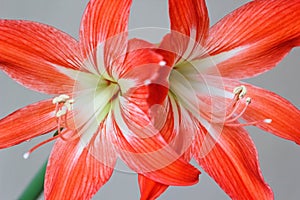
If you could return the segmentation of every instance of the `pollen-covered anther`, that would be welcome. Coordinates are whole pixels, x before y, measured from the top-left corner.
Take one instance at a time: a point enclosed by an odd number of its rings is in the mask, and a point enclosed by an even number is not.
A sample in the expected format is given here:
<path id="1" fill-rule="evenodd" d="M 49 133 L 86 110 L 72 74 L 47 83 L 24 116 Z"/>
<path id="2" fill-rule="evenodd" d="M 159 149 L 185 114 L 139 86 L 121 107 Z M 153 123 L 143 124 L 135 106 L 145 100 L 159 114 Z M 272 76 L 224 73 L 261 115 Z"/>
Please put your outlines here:
<path id="1" fill-rule="evenodd" d="M 248 97 L 246 99 L 246 103 L 248 106 L 251 102 L 251 99 L 252 98 Z"/>
<path id="2" fill-rule="evenodd" d="M 63 94 L 59 96 L 54 98 L 52 101 L 53 104 L 56 104 L 56 111 L 55 116 L 58 118 L 62 116 L 67 114 L 68 111 L 72 110 L 74 102 L 74 99 L 70 99 L 70 96 L 66 95 L 67 94 Z M 59 105 L 64 104 L 61 106 Z"/>
<path id="3" fill-rule="evenodd" d="M 247 92 L 247 88 L 243 85 L 242 85 L 240 86 L 239 86 L 235 88 L 234 87 L 233 93 L 236 95 L 238 95 L 239 99 L 245 98 L 243 97 L 245 96 Z"/>
<path id="4" fill-rule="evenodd" d="M 69 99 L 71 100 L 67 100 L 64 104 L 64 105 L 67 109 L 67 111 L 71 111 L 73 109 L 73 105 L 75 101 L 73 100 L 75 99 Z"/>
<path id="5" fill-rule="evenodd" d="M 59 96 L 54 98 L 52 101 L 53 104 L 64 103 L 65 102 L 69 99 L 71 98 L 68 96 L 69 95 L 63 94 Z"/>

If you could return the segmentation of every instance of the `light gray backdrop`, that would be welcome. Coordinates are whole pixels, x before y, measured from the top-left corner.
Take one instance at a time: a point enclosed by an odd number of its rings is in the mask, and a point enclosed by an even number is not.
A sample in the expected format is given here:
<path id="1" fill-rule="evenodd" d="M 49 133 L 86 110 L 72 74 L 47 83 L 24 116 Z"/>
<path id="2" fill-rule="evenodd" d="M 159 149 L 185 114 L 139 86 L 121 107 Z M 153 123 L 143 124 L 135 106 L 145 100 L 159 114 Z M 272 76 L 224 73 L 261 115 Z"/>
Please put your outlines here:
<path id="1" fill-rule="evenodd" d="M 254 128 L 248 128 L 259 152 L 261 167 L 266 180 L 274 190 L 276 199 L 285 200 L 297 200 L 300 196 L 300 192 L 299 188 L 300 184 L 300 147 L 293 143 L 279 138 Z M 68 33 L 78 39 L 78 30 L 81 16 L 88 0 L 75 0 L 0 0 L 0 17 L 4 18 L 33 20 L 52 25 Z M 47 157 L 51 149 L 52 143 L 45 145 L 34 152 L 28 160 L 24 160 L 22 155 L 34 145 L 47 137 L 42 137 L 8 149 L 0 150 L 0 199 L 7 200 L 17 199 L 18 196 Z M 300 53 L 299 49 L 295 49 L 275 69 L 261 76 L 247 81 L 273 91 L 283 96 L 291 101 L 299 108 L 300 103 L 299 86 L 299 69 Z M 134 0 L 131 12 L 130 24 L 130 28 L 155 27 L 169 28 L 168 15 L 167 0 Z M 47 98 L 47 96 L 30 91 L 10 80 L 7 76 L 0 72 L 0 117 L 2 118 L 14 110 L 33 102 Z M 195 199 L 229 199 L 225 193 L 214 183 L 214 181 L 203 172 L 199 184 L 189 187 L 171 187 L 161 196 L 160 200 Z M 139 195 L 136 175 L 119 172 L 115 172 L 110 180 L 97 194 L 93 199 L 130 199 L 137 200 Z M 212 24 L 232 10 L 247 2 L 246 0 L 207 0 Z M 158 40 L 153 42 L 158 42 L 162 35 L 157 35 Z"/>

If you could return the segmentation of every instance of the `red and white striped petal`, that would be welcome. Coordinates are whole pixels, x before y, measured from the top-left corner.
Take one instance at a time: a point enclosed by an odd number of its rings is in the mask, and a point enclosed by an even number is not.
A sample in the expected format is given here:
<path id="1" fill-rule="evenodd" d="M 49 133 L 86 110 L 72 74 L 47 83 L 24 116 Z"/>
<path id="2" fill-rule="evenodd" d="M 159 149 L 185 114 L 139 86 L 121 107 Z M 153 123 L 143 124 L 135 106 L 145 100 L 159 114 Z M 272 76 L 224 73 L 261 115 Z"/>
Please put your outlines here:
<path id="1" fill-rule="evenodd" d="M 124 58 L 119 60 L 118 65 L 114 66 L 114 70 L 117 72 L 118 78 L 124 78 L 124 79 L 128 78 L 141 79 L 140 82 L 146 81 L 146 80 L 150 79 L 156 75 L 157 75 L 159 68 L 164 66 L 165 62 L 163 60 L 163 56 L 157 53 L 154 48 L 156 48 L 154 45 L 143 40 L 137 39 L 130 39 L 128 43 L 126 54 L 123 54 Z"/>
<path id="2" fill-rule="evenodd" d="M 145 114 L 134 104 L 119 96 L 120 103 L 116 103 L 113 108 L 114 112 L 113 120 L 115 121 L 113 125 L 116 132 L 116 139 L 115 143 L 119 146 L 117 150 L 120 156 L 131 169 L 155 181 L 168 185 L 191 185 L 198 182 L 198 176 L 200 172 L 195 168 L 183 160 L 163 138 L 160 133 L 159 127 L 155 127 Z"/>
<path id="3" fill-rule="evenodd" d="M 188 36 L 193 37 L 192 39 L 201 44 L 206 38 L 208 34 L 209 22 L 208 11 L 206 5 L 205 0 L 187 0 L 183 1 L 169 0 L 169 11 L 171 27 L 171 31 L 176 31 Z"/>
<path id="4" fill-rule="evenodd" d="M 256 199 L 266 200 L 273 199 L 273 192 L 263 179 L 259 166 L 257 153 L 254 144 L 246 131 L 240 127 L 227 127 L 225 126 L 218 140 L 213 139 L 204 129 L 198 132 L 198 136 L 196 139 L 194 146 L 194 158 L 198 163 L 219 185 L 232 199 L 249 199 L 258 200 Z M 204 155 L 202 151 L 206 148 L 204 141 L 208 139 L 215 145 Z"/>
<path id="5" fill-rule="evenodd" d="M 12 78 L 18 82 L 31 89 L 49 94 L 67 93 L 72 90 L 73 81 L 66 76 L 58 72 L 57 68 L 65 68 L 78 69 L 80 65 L 80 61 L 77 41 L 70 36 L 52 27 L 35 22 L 16 20 L 0 20 L 0 69 L 7 73 Z"/>
<path id="6" fill-rule="evenodd" d="M 256 121 L 263 121 L 266 119 L 272 119 L 271 123 L 258 123 L 257 126 L 262 129 L 266 131 L 270 132 L 278 136 L 295 142 L 300 145 L 300 110 L 287 100 L 274 93 L 270 91 L 247 84 L 243 84 L 247 87 L 247 94 L 251 99 L 251 103 L 245 112 L 242 117 L 249 122 Z"/>
<path id="7" fill-rule="evenodd" d="M 101 161 L 100 161 L 89 152 L 90 147 L 96 145 L 97 148 L 102 148 L 103 146 L 93 143 L 97 141 L 94 137 L 87 146 L 81 143 L 79 138 L 67 142 L 60 139 L 57 140 L 55 144 L 49 159 L 45 177 L 45 183 L 44 188 L 45 194 L 45 199 L 53 200 L 60 199 L 89 199 L 108 181 L 112 174 L 113 170 L 112 165 L 107 165 Z M 112 160 L 116 155 L 108 153 L 105 160 Z M 112 144 L 104 139 L 103 143 Z"/>
<path id="8" fill-rule="evenodd" d="M 5 148 L 25 141 L 41 135 L 52 131 L 57 128 L 57 121 L 55 115 L 55 105 L 52 104 L 52 100 L 45 100 L 25 107 L 19 110 L 18 110 L 4 118 L 0 120 L 0 148 Z"/>
<path id="9" fill-rule="evenodd" d="M 92 0 L 88 4 L 83 16 L 81 24 L 80 33 L 80 44 L 82 52 L 85 58 L 87 58 L 91 63 L 95 65 L 97 69 L 102 73 L 105 68 L 110 66 L 119 56 L 123 55 L 126 50 L 127 29 L 129 13 L 129 9 L 131 5 L 131 0 L 117 0 L 109 1 Z"/>
<path id="10" fill-rule="evenodd" d="M 270 132 L 278 136 L 295 142 L 300 145 L 300 110 L 287 100 L 272 92 L 259 88 L 252 86 L 247 85 L 248 94 L 252 99 L 251 103 L 246 111 L 242 117 L 249 122 L 254 121 L 262 121 L 266 119 L 270 119 L 273 121 L 270 123 L 258 123 L 257 126 L 262 129 L 266 131 Z"/>
<path id="11" fill-rule="evenodd" d="M 243 84 L 247 90 L 246 96 L 251 98 L 251 102 L 241 117 L 250 123 L 258 122 L 254 125 L 264 130 L 272 133 L 278 136 L 295 142 L 300 145 L 300 110 L 296 107 L 290 102 L 282 97 L 272 92 L 249 84 L 230 79 L 223 79 L 225 87 L 229 91 L 233 91 L 234 88 Z"/>
<path id="12" fill-rule="evenodd" d="M 166 115 L 167 115 L 166 119 L 157 121 L 164 121 L 165 123 L 160 132 L 164 138 L 166 142 L 170 144 L 175 151 L 179 154 L 182 155 L 181 158 L 188 162 L 192 159 L 192 145 L 194 137 L 193 137 L 196 131 L 195 126 L 193 119 L 184 108 L 174 102 L 171 96 L 169 99 L 170 108 L 166 110 Z M 154 200 L 158 198 L 169 186 L 152 180 L 140 174 L 138 178 L 140 190 L 142 200 Z"/>
<path id="13" fill-rule="evenodd" d="M 166 61 L 168 66 L 173 66 L 177 62 L 181 60 L 190 60 L 203 54 L 204 52 L 202 47 L 208 35 L 209 25 L 209 21 L 207 8 L 204 0 L 189 0 L 183 1 L 169 0 L 169 12 L 171 28 L 171 33 L 166 35 L 163 39 L 160 45 L 158 50 L 164 57 Z"/>
<path id="14" fill-rule="evenodd" d="M 226 16 L 210 29 L 208 38 L 205 46 L 211 56 L 216 56 L 220 54 L 228 54 L 230 51 L 232 55 L 226 57 L 218 64 L 217 68 L 220 72 L 222 76 L 231 78 L 240 79 L 252 77 L 271 69 L 294 47 L 300 45 L 300 2 L 297 0 L 284 1 L 286 0 L 273 0 L 269 1 L 259 0 L 250 2 Z M 216 73 L 216 68 L 212 67 L 207 73 Z"/>
<path id="15" fill-rule="evenodd" d="M 205 0 L 187 0 L 183 1 L 169 0 L 169 11 L 173 42 L 177 49 L 174 51 L 178 52 L 182 52 L 184 54 L 179 54 L 185 59 L 192 56 L 198 49 L 196 49 L 204 43 L 206 39 L 208 34 L 209 22 L 208 13 L 206 5 Z M 198 52 L 197 51 L 198 55 L 202 52 Z"/>

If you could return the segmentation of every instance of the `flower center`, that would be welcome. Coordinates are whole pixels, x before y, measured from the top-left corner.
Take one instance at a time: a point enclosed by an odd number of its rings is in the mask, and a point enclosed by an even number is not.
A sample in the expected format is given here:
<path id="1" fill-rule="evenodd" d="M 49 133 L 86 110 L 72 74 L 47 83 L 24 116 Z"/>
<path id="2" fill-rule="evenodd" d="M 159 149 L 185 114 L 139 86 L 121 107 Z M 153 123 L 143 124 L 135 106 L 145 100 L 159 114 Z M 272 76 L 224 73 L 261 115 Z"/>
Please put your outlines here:
<path id="1" fill-rule="evenodd" d="M 172 69 L 170 77 L 170 96 L 178 101 L 177 102 L 187 109 L 193 116 L 201 122 L 207 124 L 207 122 L 214 124 L 222 124 L 226 126 L 239 126 L 256 125 L 262 123 L 271 123 L 272 119 L 267 119 L 245 123 L 240 123 L 238 120 L 243 116 L 251 102 L 251 98 L 246 96 L 247 92 L 247 89 L 244 85 L 234 88 L 233 92 L 229 92 L 224 89 L 222 77 L 214 77 L 200 73 L 190 62 L 183 62 Z M 227 99 L 231 99 L 230 103 Z"/>
<path id="2" fill-rule="evenodd" d="M 97 131 L 99 124 L 103 122 L 106 117 L 111 110 L 112 104 L 117 98 L 120 93 L 120 87 L 118 83 L 112 80 L 108 80 L 93 74 L 83 72 L 79 72 L 77 75 L 77 80 L 72 93 L 72 99 L 68 94 L 63 94 L 53 98 L 52 103 L 55 104 L 55 115 L 57 122 L 57 134 L 50 138 L 36 145 L 23 155 L 26 160 L 32 152 L 41 146 L 58 138 L 60 138 L 66 141 L 70 141 L 80 137 L 84 137 L 84 141 L 89 139 Z M 68 123 L 72 123 L 71 127 Z"/>

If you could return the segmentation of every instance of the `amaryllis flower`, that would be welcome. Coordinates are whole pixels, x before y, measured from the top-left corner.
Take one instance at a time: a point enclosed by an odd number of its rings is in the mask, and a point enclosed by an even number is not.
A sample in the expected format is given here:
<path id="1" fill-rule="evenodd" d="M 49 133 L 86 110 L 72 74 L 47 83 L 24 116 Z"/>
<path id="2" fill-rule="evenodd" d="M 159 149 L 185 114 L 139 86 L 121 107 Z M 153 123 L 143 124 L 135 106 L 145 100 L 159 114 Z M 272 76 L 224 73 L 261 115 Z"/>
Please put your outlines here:
<path id="1" fill-rule="evenodd" d="M 112 173 L 118 156 L 133 170 L 163 184 L 174 185 L 191 185 L 198 181 L 199 171 L 183 159 L 178 159 L 178 155 L 165 141 L 158 130 L 151 121 L 149 111 L 156 101 L 155 94 L 151 94 L 151 81 L 155 79 L 164 64 L 162 56 L 151 50 L 151 44 L 137 39 L 127 41 L 127 27 L 131 0 L 91 0 L 85 10 L 81 24 L 79 42 L 68 35 L 52 27 L 35 22 L 18 20 L 0 20 L 0 68 L 13 79 L 28 88 L 55 96 L 51 99 L 29 105 L 15 112 L 0 120 L 0 148 L 5 148 L 44 134 L 57 130 L 59 134 L 30 149 L 24 156 L 28 157 L 36 148 L 47 142 L 57 139 L 49 159 L 45 178 L 45 199 L 89 199 L 108 181 Z"/>
<path id="2" fill-rule="evenodd" d="M 174 124 L 173 136 L 165 135 L 166 140 L 187 160 L 194 158 L 197 162 L 232 199 L 273 199 L 273 192 L 264 180 L 260 170 L 257 152 L 255 147 L 244 126 L 252 125 L 256 126 L 277 136 L 300 144 L 300 110 L 286 100 L 273 92 L 239 81 L 243 79 L 253 77 L 271 69 L 294 47 L 300 45 L 300 0 L 285 1 L 281 0 L 258 0 L 250 2 L 227 15 L 216 24 L 210 28 L 207 8 L 204 0 L 189 0 L 183 1 L 169 0 L 169 9 L 171 28 L 171 33 L 165 36 L 158 51 L 164 56 L 167 63 L 170 67 L 169 84 L 169 93 L 163 105 L 172 116 Z M 140 174 L 139 179 L 143 199 L 156 199 L 168 186 L 148 179 Z M 161 86 L 161 90 L 167 89 Z"/>

